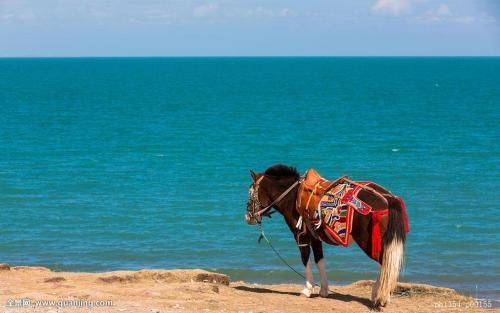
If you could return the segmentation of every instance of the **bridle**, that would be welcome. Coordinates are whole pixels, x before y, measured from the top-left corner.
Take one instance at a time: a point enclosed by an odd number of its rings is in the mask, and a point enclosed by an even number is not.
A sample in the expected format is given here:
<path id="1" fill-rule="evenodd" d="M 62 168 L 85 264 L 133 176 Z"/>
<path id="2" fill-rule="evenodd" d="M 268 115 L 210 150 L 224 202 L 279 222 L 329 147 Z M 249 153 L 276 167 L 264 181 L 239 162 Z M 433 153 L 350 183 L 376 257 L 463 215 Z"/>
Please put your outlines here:
<path id="1" fill-rule="evenodd" d="M 302 177 L 296 181 L 279 196 L 273 201 L 268 205 L 262 208 L 258 195 L 260 183 L 266 175 L 263 175 L 254 183 L 253 190 L 250 196 L 250 201 L 249 206 L 251 206 L 251 210 L 247 210 L 249 218 L 254 219 L 260 224 L 261 220 L 257 219 L 262 216 L 266 216 L 270 217 L 276 210 L 269 212 L 271 209 L 287 195 L 298 185 L 303 181 Z"/>

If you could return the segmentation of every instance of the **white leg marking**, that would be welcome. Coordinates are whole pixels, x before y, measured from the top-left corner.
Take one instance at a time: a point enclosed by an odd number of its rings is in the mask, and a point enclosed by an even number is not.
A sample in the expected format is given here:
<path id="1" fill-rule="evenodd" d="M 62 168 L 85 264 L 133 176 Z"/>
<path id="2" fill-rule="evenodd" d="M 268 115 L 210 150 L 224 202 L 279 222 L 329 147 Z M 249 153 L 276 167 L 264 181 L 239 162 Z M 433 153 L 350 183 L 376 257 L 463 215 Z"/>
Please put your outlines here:
<path id="1" fill-rule="evenodd" d="M 309 259 L 305 268 L 306 283 L 306 287 L 302 290 L 302 294 L 309 298 L 312 294 L 314 286 L 314 280 L 313 276 L 311 260 Z"/>
<path id="2" fill-rule="evenodd" d="M 320 292 L 320 296 L 323 297 L 328 297 L 329 292 L 328 287 L 328 281 L 327 274 L 325 269 L 324 258 L 322 258 L 317 264 L 320 276 L 320 286 L 321 284 Z"/>

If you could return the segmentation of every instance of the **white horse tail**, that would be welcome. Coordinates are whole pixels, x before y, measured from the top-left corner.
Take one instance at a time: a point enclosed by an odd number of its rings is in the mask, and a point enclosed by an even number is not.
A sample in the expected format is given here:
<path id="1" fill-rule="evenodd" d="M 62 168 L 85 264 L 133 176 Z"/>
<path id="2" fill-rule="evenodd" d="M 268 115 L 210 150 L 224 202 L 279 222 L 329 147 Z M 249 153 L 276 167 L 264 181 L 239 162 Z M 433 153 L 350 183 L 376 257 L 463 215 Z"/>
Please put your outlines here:
<path id="1" fill-rule="evenodd" d="M 380 273 L 377 281 L 373 287 L 372 292 L 372 300 L 374 307 L 384 306 L 389 302 L 391 293 L 396 286 L 401 268 L 404 261 L 404 246 L 406 235 L 404 224 L 401 200 L 394 198 L 389 200 L 389 219 L 388 226 L 383 238 L 383 253 Z"/>

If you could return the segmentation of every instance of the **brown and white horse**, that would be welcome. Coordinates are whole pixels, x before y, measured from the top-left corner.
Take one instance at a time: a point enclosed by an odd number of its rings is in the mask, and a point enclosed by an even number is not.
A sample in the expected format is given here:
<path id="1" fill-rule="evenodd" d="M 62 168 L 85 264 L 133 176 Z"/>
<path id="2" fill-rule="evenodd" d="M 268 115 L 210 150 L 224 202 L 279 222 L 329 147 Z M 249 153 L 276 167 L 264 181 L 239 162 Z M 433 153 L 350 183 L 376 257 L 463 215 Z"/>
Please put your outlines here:
<path id="1" fill-rule="evenodd" d="M 283 215 L 286 223 L 293 234 L 299 248 L 302 262 L 305 268 L 306 285 L 302 292 L 307 298 L 311 296 L 314 284 L 310 257 L 311 249 L 320 275 L 320 296 L 328 297 L 328 282 L 324 262 L 322 243 L 321 239 L 309 231 L 303 232 L 296 227 L 299 222 L 300 216 L 296 208 L 296 201 L 301 177 L 295 168 L 279 164 L 269 168 L 264 173 L 255 173 L 251 171 L 253 181 L 249 189 L 249 197 L 245 218 L 248 224 L 261 224 L 262 216 L 267 214 L 272 207 Z M 391 292 L 395 288 L 404 257 L 404 246 L 406 234 L 403 217 L 404 212 L 400 202 L 388 198 L 389 214 L 384 216 L 380 226 L 382 253 L 379 260 L 381 267 L 380 273 L 372 291 L 372 304 L 376 309 L 386 305 L 389 301 Z M 370 214 L 363 215 L 354 210 L 351 231 L 351 236 L 358 245 L 367 255 L 371 257 L 370 253 L 372 241 L 372 220 Z"/>

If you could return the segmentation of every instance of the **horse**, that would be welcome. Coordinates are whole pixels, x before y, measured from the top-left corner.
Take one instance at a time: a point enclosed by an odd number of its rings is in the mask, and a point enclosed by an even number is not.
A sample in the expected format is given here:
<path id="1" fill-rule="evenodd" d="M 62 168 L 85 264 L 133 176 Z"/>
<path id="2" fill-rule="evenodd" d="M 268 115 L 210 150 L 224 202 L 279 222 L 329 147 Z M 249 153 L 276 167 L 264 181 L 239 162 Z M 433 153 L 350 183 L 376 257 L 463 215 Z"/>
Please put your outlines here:
<path id="1" fill-rule="evenodd" d="M 322 241 L 322 237 L 317 235 L 311 227 L 298 228 L 302 218 L 297 208 L 299 188 L 303 180 L 296 168 L 281 164 L 277 164 L 260 173 L 250 171 L 252 180 L 249 190 L 249 196 L 245 218 L 249 225 L 261 224 L 263 216 L 269 215 L 271 208 L 282 214 L 285 221 L 293 235 L 299 249 L 302 262 L 304 266 L 306 283 L 301 293 L 307 297 L 311 297 L 314 286 L 311 259 L 311 249 L 320 275 L 320 288 L 319 295 L 327 298 L 329 294 L 327 274 L 325 268 Z M 387 201 L 388 213 L 381 217 L 380 230 L 381 238 L 374 238 L 380 242 L 381 249 L 380 258 L 376 260 L 380 263 L 380 271 L 377 281 L 373 286 L 371 299 L 373 308 L 380 309 L 389 302 L 391 293 L 396 286 L 404 256 L 404 246 L 406 237 L 405 224 L 406 212 L 402 201 L 395 201 L 396 197 L 386 191 L 384 195 Z M 352 225 L 350 232 L 351 237 L 368 256 L 373 258 L 371 249 L 372 243 L 372 220 L 371 213 L 364 215 L 353 209 Z"/>

